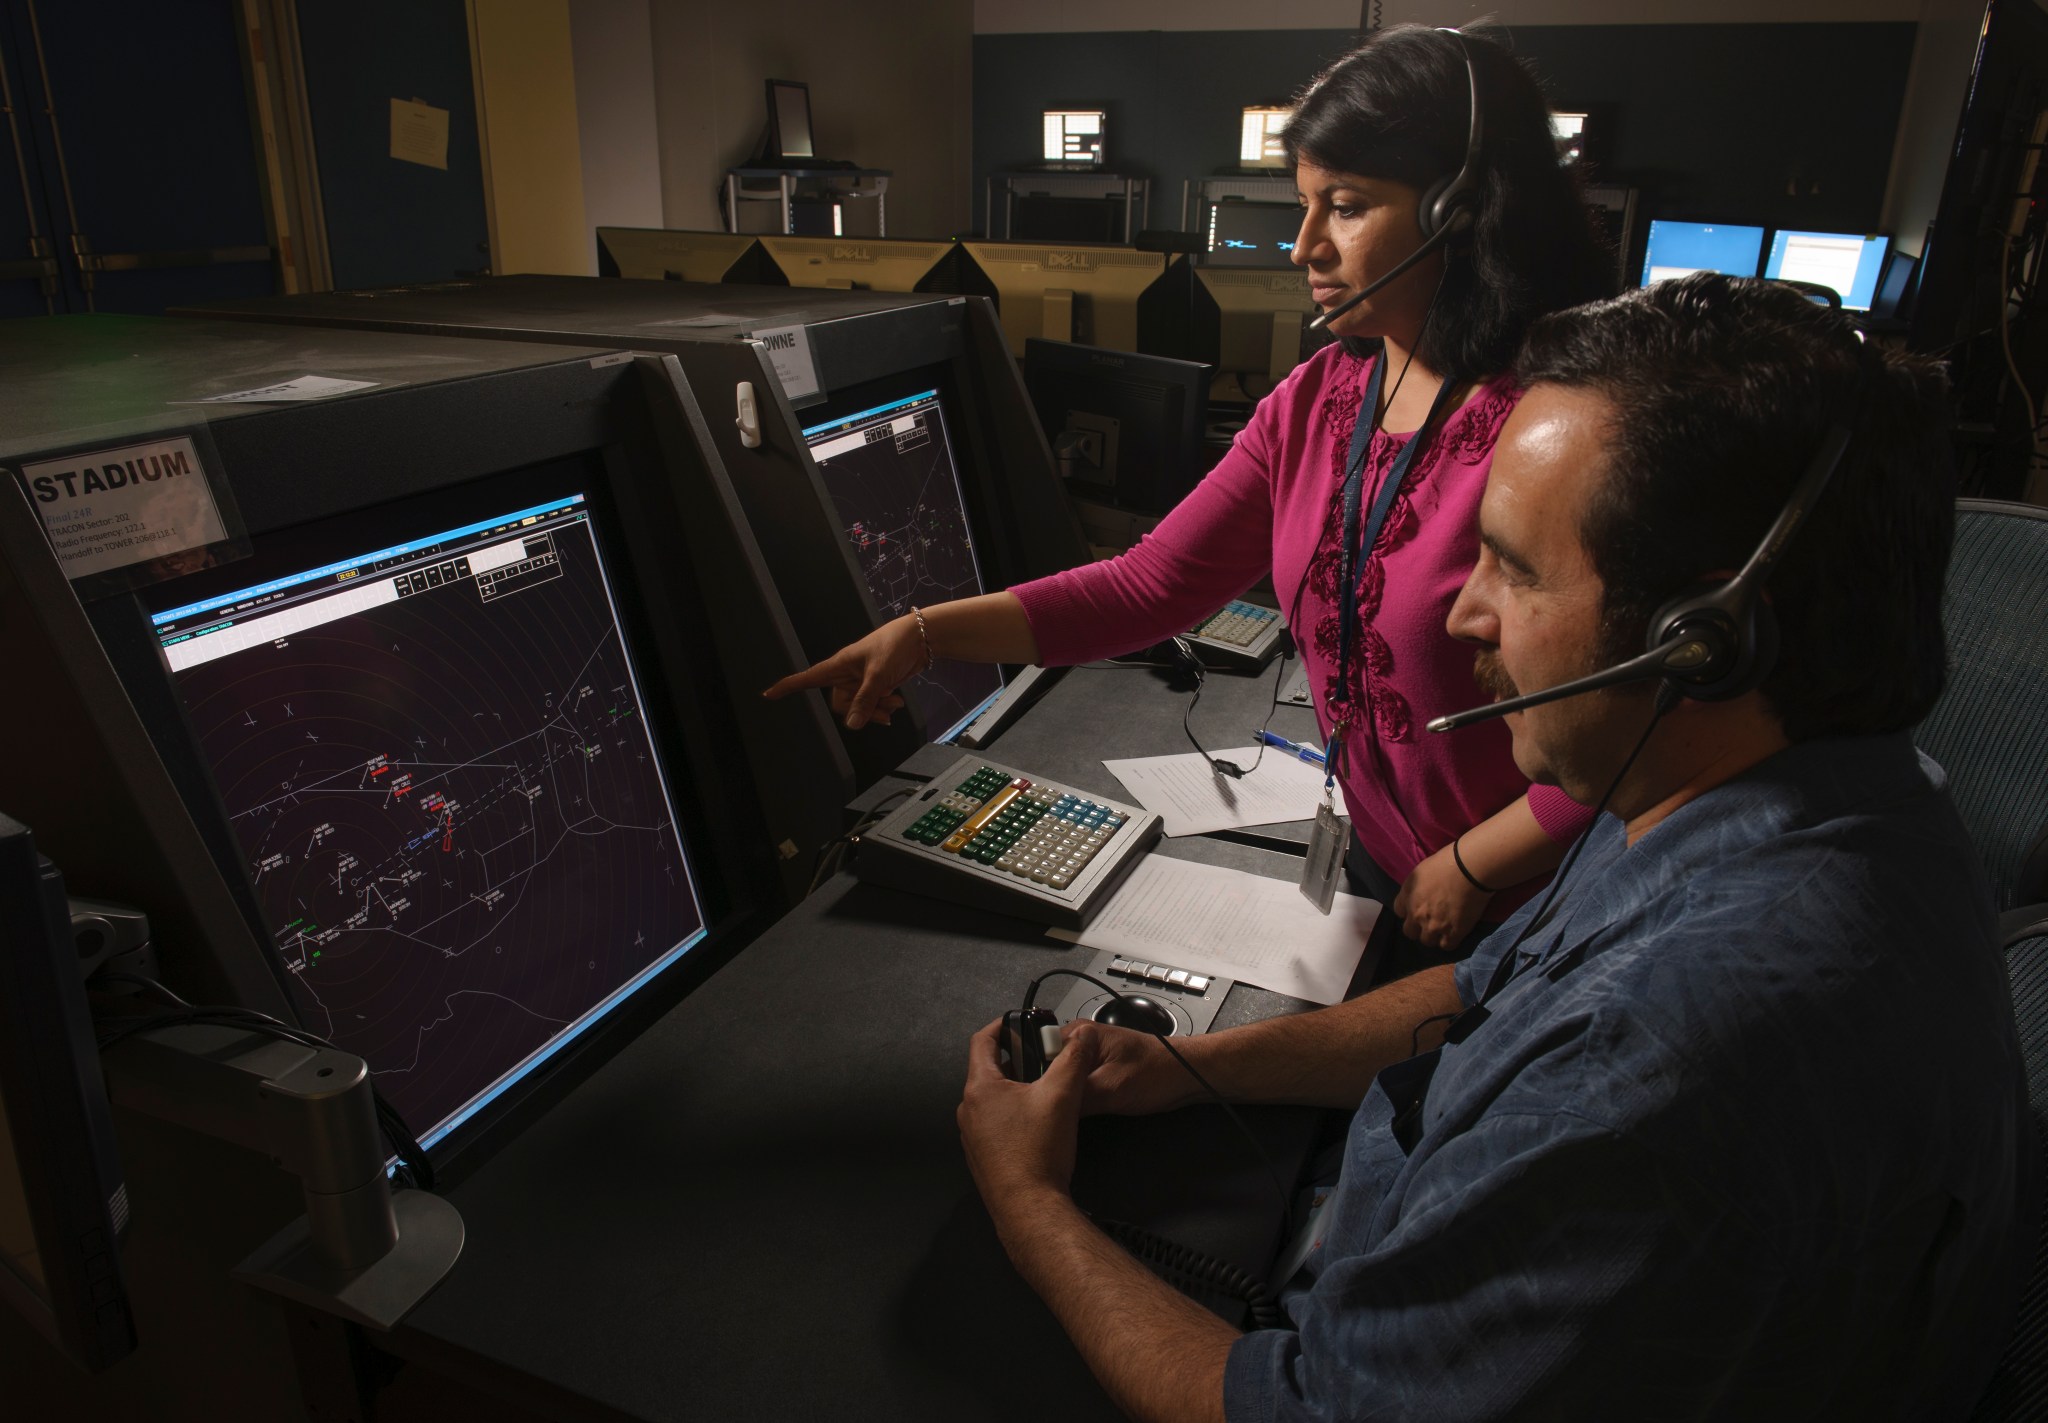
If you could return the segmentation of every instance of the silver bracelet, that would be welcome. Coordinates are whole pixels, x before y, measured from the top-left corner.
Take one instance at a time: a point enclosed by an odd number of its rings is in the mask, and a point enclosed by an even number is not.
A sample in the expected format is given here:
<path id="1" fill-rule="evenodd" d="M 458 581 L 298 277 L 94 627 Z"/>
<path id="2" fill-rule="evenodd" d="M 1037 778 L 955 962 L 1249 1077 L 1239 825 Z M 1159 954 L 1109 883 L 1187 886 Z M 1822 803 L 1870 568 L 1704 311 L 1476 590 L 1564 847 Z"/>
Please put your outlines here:
<path id="1" fill-rule="evenodd" d="M 920 607 L 912 606 L 910 610 L 915 622 L 926 655 L 925 673 L 930 673 L 938 660 L 931 643 L 925 617 Z"/>

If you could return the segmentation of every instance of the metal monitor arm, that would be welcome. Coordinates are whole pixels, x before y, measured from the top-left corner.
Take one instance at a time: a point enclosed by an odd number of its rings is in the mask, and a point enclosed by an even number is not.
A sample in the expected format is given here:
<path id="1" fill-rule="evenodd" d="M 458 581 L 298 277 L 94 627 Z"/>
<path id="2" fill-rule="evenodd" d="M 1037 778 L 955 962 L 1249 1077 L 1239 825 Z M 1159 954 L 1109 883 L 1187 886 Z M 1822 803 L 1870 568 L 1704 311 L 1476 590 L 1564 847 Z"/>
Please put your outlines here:
<path id="1" fill-rule="evenodd" d="M 300 1180 L 307 1213 L 266 1242 L 232 1272 L 243 1282 L 380 1331 L 388 1331 L 441 1282 L 460 1254 L 464 1227 L 454 1206 L 424 1190 L 391 1191 L 366 1063 L 340 1050 L 312 1048 L 252 1031 L 214 1025 L 182 1025 L 141 1032 L 110 1049 L 102 1058 L 109 1098 L 117 1105 L 261 1152 Z"/>

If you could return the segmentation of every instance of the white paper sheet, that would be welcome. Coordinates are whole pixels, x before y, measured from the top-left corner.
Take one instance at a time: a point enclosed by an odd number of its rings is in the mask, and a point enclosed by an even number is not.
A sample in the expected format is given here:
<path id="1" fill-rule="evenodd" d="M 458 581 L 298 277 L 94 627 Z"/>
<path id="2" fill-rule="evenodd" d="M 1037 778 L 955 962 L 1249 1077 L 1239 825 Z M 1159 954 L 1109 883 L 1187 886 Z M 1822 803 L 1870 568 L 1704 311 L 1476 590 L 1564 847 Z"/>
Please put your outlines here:
<path id="1" fill-rule="evenodd" d="M 1241 779 L 1218 775 L 1198 753 L 1103 762 L 1139 804 L 1162 815 L 1166 836 L 1182 836 L 1230 829 L 1313 819 L 1322 799 L 1324 768 L 1303 762 L 1277 748 L 1269 747 L 1257 769 Z M 1249 768 L 1257 755 L 1257 748 L 1245 747 L 1214 751 L 1213 756 Z M 1344 811 L 1340 789 L 1335 793 L 1337 811 Z"/>
<path id="2" fill-rule="evenodd" d="M 322 399 L 375 386 L 380 382 L 311 375 L 303 376 L 265 387 L 205 398 L 170 402 L 182 405 L 291 402 Z"/>
<path id="3" fill-rule="evenodd" d="M 1083 930 L 1049 930 L 1052 937 L 1215 976 L 1225 976 L 1324 1005 L 1339 1001 L 1352 978 L 1381 907 L 1374 901 L 1339 892 L 1329 916 L 1320 915 L 1292 882 L 1153 854 L 1143 860 Z"/>

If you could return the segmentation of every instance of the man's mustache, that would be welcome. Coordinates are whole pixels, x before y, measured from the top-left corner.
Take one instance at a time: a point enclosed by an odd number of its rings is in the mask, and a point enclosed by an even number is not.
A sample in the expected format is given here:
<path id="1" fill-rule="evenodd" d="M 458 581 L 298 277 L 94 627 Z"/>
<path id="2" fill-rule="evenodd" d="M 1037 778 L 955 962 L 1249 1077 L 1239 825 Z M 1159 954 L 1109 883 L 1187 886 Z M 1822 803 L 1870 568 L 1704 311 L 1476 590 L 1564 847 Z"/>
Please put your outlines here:
<path id="1" fill-rule="evenodd" d="M 1474 669 L 1474 679 L 1482 691 L 1497 700 L 1511 698 L 1520 695 L 1519 689 L 1502 667 L 1498 652 L 1483 650 L 1475 654 Z"/>

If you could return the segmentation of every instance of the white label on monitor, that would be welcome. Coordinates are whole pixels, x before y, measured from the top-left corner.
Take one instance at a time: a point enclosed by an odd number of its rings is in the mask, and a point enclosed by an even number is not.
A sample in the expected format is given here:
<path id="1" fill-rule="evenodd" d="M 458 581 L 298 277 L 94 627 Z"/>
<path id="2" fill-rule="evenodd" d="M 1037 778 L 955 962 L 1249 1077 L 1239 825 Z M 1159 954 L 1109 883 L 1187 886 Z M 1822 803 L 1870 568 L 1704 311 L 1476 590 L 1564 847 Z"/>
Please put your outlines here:
<path id="1" fill-rule="evenodd" d="M 819 393 L 820 389 L 806 329 L 802 324 L 753 331 L 750 336 L 763 343 L 772 366 L 786 396 L 794 402 Z"/>
<path id="2" fill-rule="evenodd" d="M 73 579 L 222 542 L 228 535 L 193 440 L 184 436 L 21 465 L 21 475 L 67 578 Z"/>

